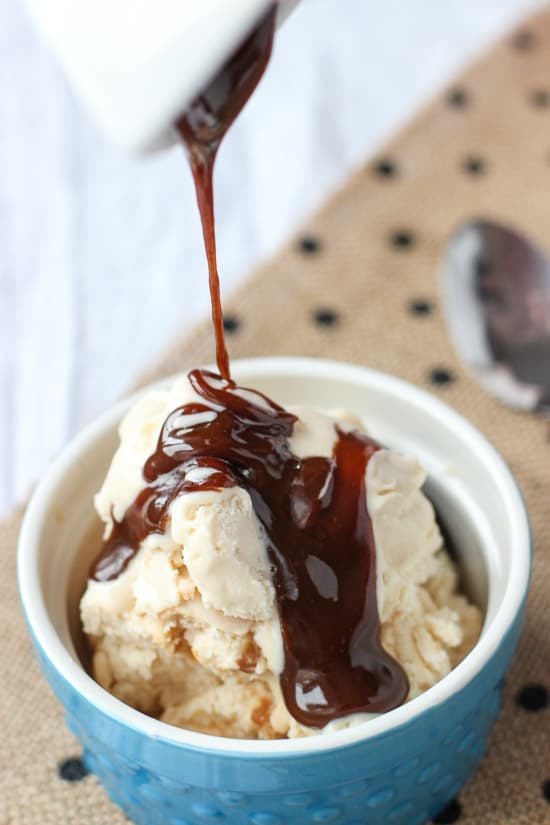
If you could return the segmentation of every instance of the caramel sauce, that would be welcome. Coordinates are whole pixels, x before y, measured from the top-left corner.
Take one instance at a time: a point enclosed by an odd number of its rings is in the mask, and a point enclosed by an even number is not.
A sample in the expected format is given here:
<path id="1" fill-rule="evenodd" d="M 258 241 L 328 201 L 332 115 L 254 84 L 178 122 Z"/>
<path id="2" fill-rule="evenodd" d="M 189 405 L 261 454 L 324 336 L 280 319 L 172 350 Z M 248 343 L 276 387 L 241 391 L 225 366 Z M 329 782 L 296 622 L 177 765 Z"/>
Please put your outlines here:
<path id="1" fill-rule="evenodd" d="M 187 150 L 195 185 L 197 200 L 201 218 L 204 242 L 208 265 L 213 324 L 215 333 L 217 366 L 220 373 L 226 379 L 230 377 L 229 359 L 225 342 L 216 249 L 213 189 L 213 173 L 215 161 L 220 144 L 227 131 L 246 103 L 259 82 L 267 66 L 271 54 L 276 12 L 275 4 L 272 9 L 201 94 L 197 97 L 176 124 Z"/>
<path id="2" fill-rule="evenodd" d="M 381 647 L 376 588 L 376 553 L 372 525 L 367 509 L 365 477 L 368 461 L 380 445 L 362 433 L 338 431 L 332 458 L 298 458 L 289 447 L 296 417 L 253 389 L 242 390 L 233 382 L 211 372 L 195 369 L 188 375 L 192 386 L 202 401 L 182 405 L 169 414 L 162 428 L 155 451 L 144 465 L 145 486 L 113 530 L 91 572 L 98 582 L 116 578 L 125 568 L 147 534 L 165 532 L 173 500 L 186 493 L 239 486 L 247 490 L 264 531 L 281 624 L 285 656 L 281 685 L 288 710 L 301 724 L 320 727 L 332 719 L 360 711 L 381 712 L 400 704 L 409 692 L 405 672 Z"/>
<path id="3" fill-rule="evenodd" d="M 381 648 L 376 588 L 376 551 L 371 520 L 367 508 L 365 479 L 368 462 L 380 446 L 364 434 L 337 429 L 333 457 L 298 458 L 289 448 L 296 417 L 256 391 L 240 389 L 230 378 L 229 359 L 225 345 L 216 254 L 212 181 L 214 163 L 221 140 L 261 78 L 270 56 L 275 18 L 274 7 L 176 125 L 187 147 L 201 215 L 208 266 L 219 375 L 197 368 L 188 377 L 201 402 L 187 404 L 172 411 L 164 422 L 155 451 L 143 468 L 144 486 L 120 522 L 116 522 L 90 574 L 97 581 L 110 581 L 122 573 L 146 536 L 166 530 L 174 498 L 190 492 L 240 486 L 248 492 L 265 537 L 281 625 L 285 657 L 281 686 L 288 710 L 301 724 L 318 727 L 354 712 L 384 712 L 402 703 L 409 690 L 404 669 Z M 240 666 L 245 671 L 253 667 L 247 656 Z"/>

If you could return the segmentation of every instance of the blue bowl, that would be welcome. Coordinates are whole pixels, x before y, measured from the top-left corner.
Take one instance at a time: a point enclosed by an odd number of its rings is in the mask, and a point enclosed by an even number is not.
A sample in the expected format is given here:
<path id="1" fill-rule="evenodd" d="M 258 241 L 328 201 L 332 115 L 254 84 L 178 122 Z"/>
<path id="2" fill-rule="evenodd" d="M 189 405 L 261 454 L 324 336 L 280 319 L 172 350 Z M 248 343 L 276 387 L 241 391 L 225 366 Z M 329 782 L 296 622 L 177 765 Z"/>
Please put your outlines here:
<path id="1" fill-rule="evenodd" d="M 86 764 L 100 779 L 111 798 L 139 825 L 317 825 L 321 823 L 336 825 L 421 825 L 455 796 L 482 759 L 501 704 L 502 685 L 520 634 L 529 579 L 531 551 L 527 514 L 515 482 L 500 456 L 473 427 L 444 404 L 410 385 L 369 370 L 326 361 L 275 358 L 236 362 L 233 368 L 237 380 L 256 387 L 285 404 L 305 403 L 321 408 L 339 405 L 366 417 L 370 430 L 385 442 L 417 454 L 430 473 L 429 491 L 457 544 L 465 586 L 486 611 L 481 639 L 464 661 L 430 690 L 398 709 L 347 729 L 297 740 L 257 741 L 225 739 L 179 729 L 139 713 L 107 693 L 86 673 L 79 658 L 78 602 L 84 586 L 89 562 L 97 548 L 91 498 L 101 482 L 117 443 L 116 427 L 130 402 L 118 405 L 85 430 L 54 463 L 32 498 L 21 532 L 18 569 L 21 598 L 43 671 L 66 711 L 68 724 L 83 745 Z"/>

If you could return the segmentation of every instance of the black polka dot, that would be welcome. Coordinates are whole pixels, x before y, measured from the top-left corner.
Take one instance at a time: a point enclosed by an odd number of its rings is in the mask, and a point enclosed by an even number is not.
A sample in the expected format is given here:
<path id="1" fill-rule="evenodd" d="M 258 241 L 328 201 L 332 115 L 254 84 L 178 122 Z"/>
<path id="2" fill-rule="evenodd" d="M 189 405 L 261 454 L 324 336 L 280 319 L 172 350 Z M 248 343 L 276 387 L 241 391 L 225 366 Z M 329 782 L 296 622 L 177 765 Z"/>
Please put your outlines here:
<path id="1" fill-rule="evenodd" d="M 319 308 L 313 312 L 313 319 L 318 325 L 327 327 L 334 326 L 338 323 L 339 319 L 338 313 L 328 308 Z"/>
<path id="2" fill-rule="evenodd" d="M 531 32 L 524 30 L 520 30 L 514 37 L 512 42 L 514 47 L 519 50 L 529 50 L 533 46 L 534 42 L 534 38 Z"/>
<path id="3" fill-rule="evenodd" d="M 237 332 L 240 326 L 240 321 L 236 316 L 228 315 L 224 316 L 223 323 L 224 330 L 229 334 Z"/>
<path id="4" fill-rule="evenodd" d="M 486 163 L 481 157 L 477 156 L 471 156 L 466 158 L 463 162 L 462 167 L 465 172 L 473 176 L 480 176 L 485 172 L 486 168 Z"/>
<path id="5" fill-rule="evenodd" d="M 460 803 L 457 799 L 453 799 L 450 803 L 433 818 L 432 822 L 436 825 L 450 825 L 459 821 L 462 813 L 462 808 Z"/>
<path id="6" fill-rule="evenodd" d="M 546 801 L 550 803 L 550 779 L 545 781 L 544 781 L 542 785 L 542 793 L 543 797 Z"/>
<path id="7" fill-rule="evenodd" d="M 528 711 L 534 712 L 546 709 L 549 704 L 549 692 L 543 685 L 532 683 L 526 685 L 517 692 L 516 699 L 516 703 Z"/>
<path id="8" fill-rule="evenodd" d="M 430 300 L 422 299 L 413 299 L 409 304 L 409 309 L 411 313 L 420 316 L 426 316 L 432 313 L 433 309 L 433 305 Z"/>
<path id="9" fill-rule="evenodd" d="M 398 249 L 408 249 L 415 245 L 415 237 L 411 231 L 401 229 L 392 233 L 390 237 L 391 244 Z"/>
<path id="10" fill-rule="evenodd" d="M 81 758 L 77 757 L 71 757 L 62 761 L 58 765 L 58 773 L 60 778 L 66 781 L 71 782 L 79 781 L 85 778 L 89 772 Z"/>
<path id="11" fill-rule="evenodd" d="M 377 175 L 383 178 L 388 179 L 394 178 L 398 175 L 398 170 L 396 162 L 389 158 L 385 158 L 378 161 L 375 165 L 374 169 Z"/>
<path id="12" fill-rule="evenodd" d="M 436 367 L 431 370 L 429 377 L 431 383 L 437 385 L 446 385 L 452 383 L 455 379 L 454 374 L 449 370 L 445 368 L 441 367 Z"/>
<path id="13" fill-rule="evenodd" d="M 298 245 L 301 252 L 305 254 L 315 254 L 321 251 L 321 244 L 318 238 L 311 236 L 304 236 L 299 240 Z"/>
<path id="14" fill-rule="evenodd" d="M 550 105 L 550 92 L 546 89 L 538 89 L 532 91 L 530 95 L 530 100 L 533 106 L 540 108 L 548 108 Z"/>
<path id="15" fill-rule="evenodd" d="M 447 100 L 448 104 L 454 107 L 459 108 L 463 108 L 468 105 L 469 101 L 469 97 L 465 90 L 461 88 L 455 88 L 450 90 L 447 96 Z"/>

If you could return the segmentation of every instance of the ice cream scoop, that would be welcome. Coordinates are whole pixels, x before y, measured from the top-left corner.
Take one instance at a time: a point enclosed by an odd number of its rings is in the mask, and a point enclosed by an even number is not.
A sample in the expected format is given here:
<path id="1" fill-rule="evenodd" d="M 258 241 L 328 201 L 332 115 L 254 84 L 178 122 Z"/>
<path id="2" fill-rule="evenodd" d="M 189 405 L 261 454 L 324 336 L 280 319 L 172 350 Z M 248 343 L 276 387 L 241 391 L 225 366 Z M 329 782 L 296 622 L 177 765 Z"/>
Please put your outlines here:
<path id="1" fill-rule="evenodd" d="M 120 444 L 95 504 L 106 526 L 105 543 L 81 603 L 82 622 L 94 652 L 94 674 L 103 686 L 132 705 L 180 726 L 227 736 L 262 737 L 296 736 L 357 722 L 420 693 L 446 674 L 474 644 L 480 629 L 480 612 L 458 593 L 456 571 L 444 548 L 432 505 L 421 490 L 426 475 L 415 459 L 382 447 L 367 436 L 359 421 L 345 413 L 326 414 L 302 408 L 284 410 L 268 399 L 203 371 L 194 371 L 169 388 L 143 397 L 120 424 Z M 225 439 L 230 427 L 240 449 Z M 351 460 L 368 452 L 363 464 Z M 355 533 L 345 532 L 347 519 Z"/>

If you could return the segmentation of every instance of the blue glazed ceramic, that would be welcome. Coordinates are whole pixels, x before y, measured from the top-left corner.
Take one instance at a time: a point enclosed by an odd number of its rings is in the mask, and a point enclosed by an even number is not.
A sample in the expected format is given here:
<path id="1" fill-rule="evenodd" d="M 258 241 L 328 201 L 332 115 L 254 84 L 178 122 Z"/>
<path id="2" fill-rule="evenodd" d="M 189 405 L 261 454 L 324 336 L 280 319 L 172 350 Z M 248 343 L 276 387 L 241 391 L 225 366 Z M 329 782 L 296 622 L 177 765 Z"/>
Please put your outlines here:
<path id="1" fill-rule="evenodd" d="M 119 405 L 80 435 L 54 465 L 32 498 L 20 539 L 19 576 L 22 601 L 44 674 L 66 710 L 68 724 L 83 745 L 87 766 L 98 775 L 110 797 L 139 825 L 320 825 L 419 825 L 434 816 L 460 789 L 481 761 L 501 703 L 502 684 L 520 634 L 530 568 L 529 524 L 521 497 L 506 465 L 485 439 L 457 414 L 428 395 L 395 379 L 349 365 L 302 359 L 267 359 L 235 363 L 236 379 L 267 392 L 283 403 L 307 402 L 320 408 L 338 405 L 364 415 L 373 433 L 418 455 L 430 471 L 430 490 L 458 546 L 465 581 L 487 613 L 484 628 L 476 647 L 456 669 L 427 692 L 402 707 L 357 726 L 316 737 L 287 741 L 262 742 L 224 739 L 181 730 L 144 716 L 106 693 L 84 671 L 76 653 L 78 645 L 77 607 L 89 560 L 98 545 L 84 540 L 93 522 L 91 499 L 105 472 L 116 443 L 116 425 L 127 405 Z"/>

